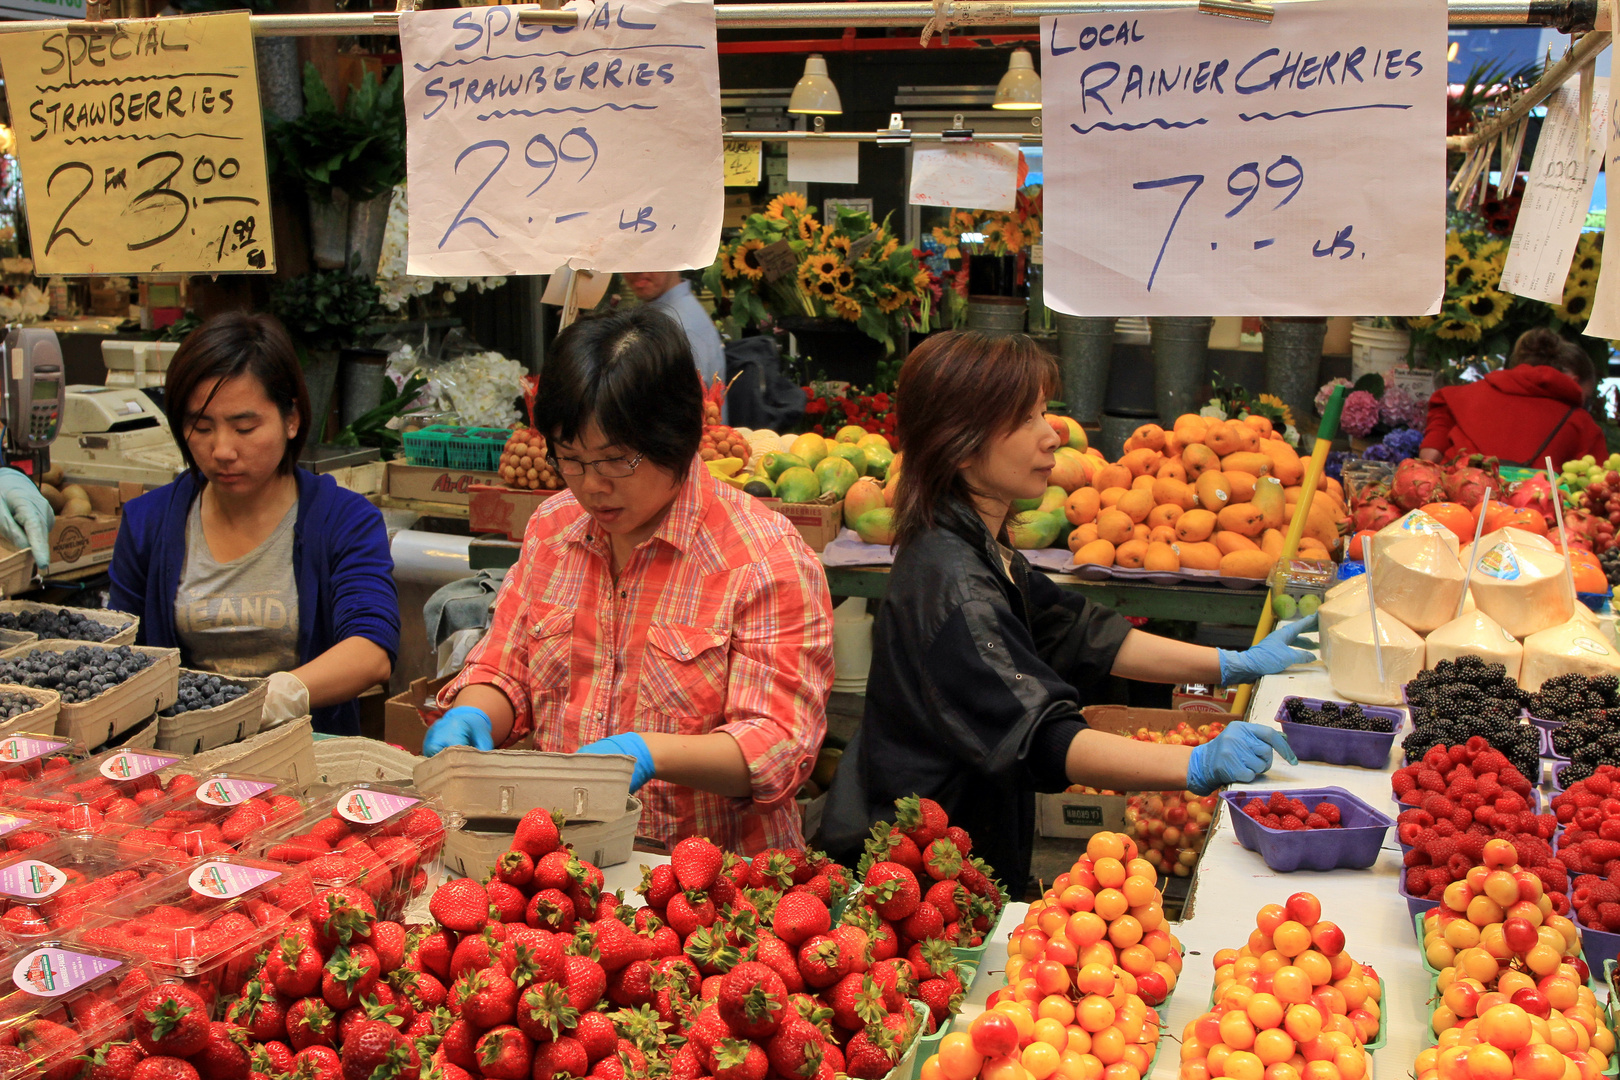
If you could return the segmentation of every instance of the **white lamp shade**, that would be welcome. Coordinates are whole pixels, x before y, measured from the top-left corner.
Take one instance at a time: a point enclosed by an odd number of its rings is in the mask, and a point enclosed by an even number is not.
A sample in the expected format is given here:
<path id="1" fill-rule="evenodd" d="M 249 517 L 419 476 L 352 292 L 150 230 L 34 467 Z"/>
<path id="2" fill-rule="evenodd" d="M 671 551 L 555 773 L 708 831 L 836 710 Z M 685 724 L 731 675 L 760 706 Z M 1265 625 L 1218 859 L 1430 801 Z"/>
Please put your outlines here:
<path id="1" fill-rule="evenodd" d="M 796 114 L 836 115 L 842 113 L 841 100 L 836 86 L 829 77 L 825 59 L 819 54 L 811 54 L 807 59 L 804 73 L 793 89 L 787 111 Z"/>
<path id="2" fill-rule="evenodd" d="M 1034 68 L 1031 55 L 1027 49 L 1016 49 L 1011 55 L 1008 70 L 998 83 L 993 102 L 993 108 L 1001 110 L 1041 110 L 1041 78 Z"/>

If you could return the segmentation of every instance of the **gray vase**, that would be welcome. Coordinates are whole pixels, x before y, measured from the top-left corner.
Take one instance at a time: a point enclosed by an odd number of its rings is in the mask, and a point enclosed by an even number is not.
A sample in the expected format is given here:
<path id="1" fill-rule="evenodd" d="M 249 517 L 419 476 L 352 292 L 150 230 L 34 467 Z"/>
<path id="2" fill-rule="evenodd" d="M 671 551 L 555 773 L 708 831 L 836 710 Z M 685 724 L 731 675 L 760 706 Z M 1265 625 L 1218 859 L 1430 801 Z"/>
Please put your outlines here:
<path id="1" fill-rule="evenodd" d="M 1096 424 L 1100 421 L 1108 383 L 1108 376 L 1112 358 L 1116 318 L 1082 317 L 1053 313 L 1057 328 L 1060 366 L 1063 387 L 1061 395 L 1069 410 L 1069 414 L 1082 424 Z"/>
<path id="2" fill-rule="evenodd" d="M 341 189 L 331 188 L 329 199 L 322 199 L 313 195 L 309 196 L 309 212 L 311 257 L 318 269 L 341 269 L 347 265 L 350 209 L 350 199 Z"/>
<path id="3" fill-rule="evenodd" d="M 310 398 L 312 419 L 310 443 L 317 444 L 325 441 L 324 435 L 333 405 L 337 388 L 340 365 L 340 353 L 335 350 L 310 350 L 307 354 L 303 370 Z"/>
<path id="4" fill-rule="evenodd" d="M 1314 398 L 1320 384 L 1319 372 L 1326 329 L 1325 318 L 1310 319 L 1269 319 L 1264 322 L 1262 339 L 1266 370 L 1266 391 L 1284 402 L 1296 418 L 1312 416 L 1314 408 Z"/>
<path id="5" fill-rule="evenodd" d="M 377 349 L 345 349 L 340 353 L 339 366 L 339 425 L 344 428 L 382 404 L 388 353 Z"/>
<path id="6" fill-rule="evenodd" d="M 261 37 L 253 41 L 262 103 L 265 111 L 282 121 L 297 119 L 303 115 L 302 69 L 299 56 L 297 39 L 289 37 Z"/>
<path id="7" fill-rule="evenodd" d="M 1019 298 L 993 297 L 970 297 L 968 304 L 967 324 L 969 329 L 993 337 L 1024 333 L 1028 302 Z"/>
<path id="8" fill-rule="evenodd" d="M 1213 317 L 1154 317 L 1149 319 L 1154 368 L 1155 404 L 1162 424 L 1168 428 L 1179 415 L 1198 411 L 1205 378 L 1209 336 L 1213 323 Z"/>
<path id="9" fill-rule="evenodd" d="M 350 203 L 347 242 L 347 267 L 352 275 L 369 280 L 376 279 L 393 192 L 391 190 L 369 200 Z"/>

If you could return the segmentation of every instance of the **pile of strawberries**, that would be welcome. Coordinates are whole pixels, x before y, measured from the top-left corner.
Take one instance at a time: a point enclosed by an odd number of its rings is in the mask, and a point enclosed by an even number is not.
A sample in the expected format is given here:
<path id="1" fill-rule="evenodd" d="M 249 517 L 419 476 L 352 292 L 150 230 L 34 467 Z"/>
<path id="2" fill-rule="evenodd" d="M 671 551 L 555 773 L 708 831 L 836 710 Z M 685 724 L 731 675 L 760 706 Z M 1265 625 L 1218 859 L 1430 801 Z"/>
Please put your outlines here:
<path id="1" fill-rule="evenodd" d="M 1251 798 L 1242 807 L 1242 812 L 1258 823 L 1269 828 L 1291 831 L 1342 828 L 1340 808 L 1327 801 L 1320 802 L 1313 808 L 1308 808 L 1302 800 L 1289 798 L 1284 791 L 1273 791 L 1267 799 Z"/>
<path id="2" fill-rule="evenodd" d="M 93 980 L 84 990 L 66 997 L 39 996 L 24 989 L 42 972 L 43 962 L 36 956 L 17 991 L 6 998 L 7 1020 L 33 1011 L 34 1015 L 0 1032 L 0 1075 L 40 1077 L 44 1080 L 77 1080 L 87 1063 L 94 1069 L 84 1076 L 98 1080 L 109 1077 L 131 1078 L 135 1063 L 145 1058 L 148 1051 L 126 1041 L 133 1035 L 133 1012 L 144 1003 L 159 1013 L 162 1004 L 146 999 L 157 983 L 147 967 L 124 964 L 104 978 Z M 138 1080 L 188 1080 L 193 1075 L 149 1067 Z M 43 1065 L 37 1073 L 31 1066 L 36 1060 Z"/>
<path id="3" fill-rule="evenodd" d="M 1504 839 L 1515 845 L 1521 866 L 1540 878 L 1558 913 L 1569 913 L 1569 881 L 1566 863 L 1554 855 L 1551 843 L 1559 823 L 1552 813 L 1537 814 L 1531 804 L 1532 788 L 1528 780 L 1481 737 L 1475 736 L 1462 745 L 1431 747 L 1420 761 L 1396 770 L 1391 779 L 1395 797 L 1406 808 L 1397 816 L 1397 837 L 1407 849 L 1404 857 L 1406 891 L 1413 897 L 1441 900 L 1446 886 L 1465 877 L 1471 868 L 1482 865 L 1484 847 L 1490 839 Z"/>

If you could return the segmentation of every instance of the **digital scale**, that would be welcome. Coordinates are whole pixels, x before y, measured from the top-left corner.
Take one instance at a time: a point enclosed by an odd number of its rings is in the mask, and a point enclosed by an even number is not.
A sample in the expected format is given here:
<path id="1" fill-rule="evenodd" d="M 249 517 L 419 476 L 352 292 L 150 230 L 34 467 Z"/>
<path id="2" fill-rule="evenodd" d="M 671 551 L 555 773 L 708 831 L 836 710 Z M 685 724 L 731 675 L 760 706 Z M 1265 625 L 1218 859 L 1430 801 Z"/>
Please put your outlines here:
<path id="1" fill-rule="evenodd" d="M 164 414 L 143 390 L 130 386 L 75 385 L 66 387 L 61 432 L 52 452 L 53 463 L 62 467 L 67 482 L 110 484 L 129 482 L 158 487 L 173 480 L 186 468 Z"/>

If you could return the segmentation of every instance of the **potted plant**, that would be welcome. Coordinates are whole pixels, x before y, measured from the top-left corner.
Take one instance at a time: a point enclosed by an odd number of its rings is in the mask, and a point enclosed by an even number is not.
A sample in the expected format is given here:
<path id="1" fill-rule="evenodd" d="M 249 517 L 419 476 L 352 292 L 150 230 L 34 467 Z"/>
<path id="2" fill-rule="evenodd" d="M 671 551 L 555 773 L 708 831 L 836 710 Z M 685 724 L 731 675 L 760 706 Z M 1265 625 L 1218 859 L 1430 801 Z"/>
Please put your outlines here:
<path id="1" fill-rule="evenodd" d="M 266 134 L 272 174 L 278 181 L 302 187 L 309 197 L 313 258 L 320 269 L 346 268 L 368 278 L 375 277 L 387 215 L 387 201 L 394 186 L 406 178 L 405 125 L 401 67 L 394 67 L 380 83 L 374 72 L 365 72 L 359 85 L 351 88 L 340 112 L 313 63 L 304 65 L 304 115 L 289 121 L 266 115 Z"/>
<path id="2" fill-rule="evenodd" d="M 384 315 L 376 284 L 340 269 L 316 271 L 281 283 L 273 289 L 269 309 L 282 321 L 299 347 L 311 400 L 315 442 L 320 442 L 325 430 L 325 421 L 331 411 L 340 365 L 340 353 L 358 347 L 366 327 Z"/>
<path id="3" fill-rule="evenodd" d="M 1039 242 L 1042 232 L 1043 187 L 1036 184 L 1016 193 L 1013 211 L 952 210 L 947 226 L 934 228 L 934 238 L 945 246 L 947 259 L 960 257 L 964 265 L 967 325 L 973 329 L 994 333 L 1021 332 L 1027 307 L 1025 263 L 1029 247 Z"/>

